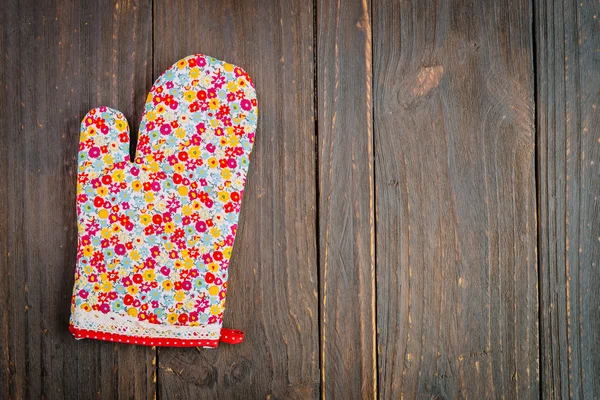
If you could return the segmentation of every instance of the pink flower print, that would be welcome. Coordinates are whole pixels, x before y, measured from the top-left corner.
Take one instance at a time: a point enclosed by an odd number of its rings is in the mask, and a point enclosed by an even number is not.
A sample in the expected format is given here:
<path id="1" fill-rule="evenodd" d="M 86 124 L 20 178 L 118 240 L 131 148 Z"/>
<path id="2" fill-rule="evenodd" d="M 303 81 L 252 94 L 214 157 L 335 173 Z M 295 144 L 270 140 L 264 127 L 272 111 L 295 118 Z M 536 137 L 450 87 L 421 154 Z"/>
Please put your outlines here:
<path id="1" fill-rule="evenodd" d="M 240 103 L 241 108 L 246 111 L 249 111 L 252 107 L 252 103 L 247 99 L 243 99 Z"/>
<path id="2" fill-rule="evenodd" d="M 88 155 L 93 158 L 95 158 L 99 157 L 101 153 L 100 150 L 97 146 L 93 146 L 93 147 L 89 149 Z"/>
<path id="3" fill-rule="evenodd" d="M 119 244 L 115 246 L 114 250 L 117 255 L 121 256 L 125 254 L 126 253 L 126 249 L 125 245 L 121 244 Z"/>
<path id="4" fill-rule="evenodd" d="M 177 157 L 178 156 L 172 155 L 167 158 L 167 159 L 170 165 L 172 166 L 178 163 L 179 161 Z"/>
<path id="5" fill-rule="evenodd" d="M 216 146 L 211 143 L 209 143 L 208 145 L 207 143 L 206 150 L 209 151 L 210 153 L 214 153 L 216 149 Z"/>
<path id="6" fill-rule="evenodd" d="M 165 123 L 161 126 L 160 131 L 162 135 L 168 135 L 171 133 L 172 129 L 170 125 Z"/>

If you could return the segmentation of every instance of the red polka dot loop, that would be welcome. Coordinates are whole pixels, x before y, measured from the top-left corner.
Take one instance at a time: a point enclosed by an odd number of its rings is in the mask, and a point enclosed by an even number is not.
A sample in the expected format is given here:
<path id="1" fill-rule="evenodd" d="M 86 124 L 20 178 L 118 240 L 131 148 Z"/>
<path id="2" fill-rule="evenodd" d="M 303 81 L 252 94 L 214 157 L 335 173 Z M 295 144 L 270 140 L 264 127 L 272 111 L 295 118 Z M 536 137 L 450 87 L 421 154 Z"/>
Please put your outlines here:
<path id="1" fill-rule="evenodd" d="M 244 338 L 244 331 L 236 330 L 225 328 L 221 328 L 221 337 L 217 340 L 193 340 L 170 338 L 135 337 L 119 334 L 100 332 L 75 328 L 71 325 L 69 329 L 71 333 L 77 339 L 91 339 L 130 344 L 135 344 L 147 346 L 182 347 L 194 347 L 217 348 L 219 343 L 236 344 L 242 343 Z"/>

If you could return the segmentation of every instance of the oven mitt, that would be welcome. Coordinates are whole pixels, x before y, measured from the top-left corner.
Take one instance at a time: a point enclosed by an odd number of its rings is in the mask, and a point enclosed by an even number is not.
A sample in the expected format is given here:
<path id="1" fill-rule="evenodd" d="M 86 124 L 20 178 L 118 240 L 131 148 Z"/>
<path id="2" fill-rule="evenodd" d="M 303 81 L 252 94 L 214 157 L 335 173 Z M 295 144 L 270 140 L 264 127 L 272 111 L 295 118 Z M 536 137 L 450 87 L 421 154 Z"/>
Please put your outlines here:
<path id="1" fill-rule="evenodd" d="M 204 55 L 193 55 L 180 60 L 160 76 L 149 92 L 142 118 L 135 162 L 129 160 L 130 131 L 127 121 L 122 112 L 106 107 L 92 109 L 82 121 L 79 148 L 77 187 L 78 252 L 69 331 L 78 339 L 87 338 L 154 346 L 190 346 L 217 347 L 219 342 L 240 343 L 244 332 L 222 328 L 229 272 L 228 268 L 235 237 L 242 198 L 257 122 L 257 102 L 255 89 L 248 74 L 240 68 Z"/>

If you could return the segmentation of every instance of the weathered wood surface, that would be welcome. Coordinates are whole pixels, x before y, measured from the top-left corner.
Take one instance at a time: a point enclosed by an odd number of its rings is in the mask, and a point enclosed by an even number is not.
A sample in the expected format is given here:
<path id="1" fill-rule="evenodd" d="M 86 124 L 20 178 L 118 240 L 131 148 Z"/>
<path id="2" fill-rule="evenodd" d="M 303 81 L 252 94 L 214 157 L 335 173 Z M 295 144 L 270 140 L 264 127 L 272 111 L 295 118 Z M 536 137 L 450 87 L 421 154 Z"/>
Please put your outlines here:
<path id="1" fill-rule="evenodd" d="M 368 1 L 356 1 L 338 2 L 323 0 L 317 3 L 317 76 L 319 196 L 321 348 L 321 377 L 322 393 L 325 398 L 343 399 L 351 397 L 374 398 L 377 392 L 376 375 L 375 280 L 374 186 L 371 78 L 371 9 Z"/>
<path id="2" fill-rule="evenodd" d="M 393 3 L 374 1 L 374 73 L 376 174 L 379 382 L 381 398 L 538 398 L 539 384 L 537 368 L 538 351 L 535 187 L 534 174 L 534 127 L 533 72 L 531 46 L 531 10 L 528 3 L 461 1 L 450 2 L 418 1 Z"/>
<path id="3" fill-rule="evenodd" d="M 289 1 L 124 1 L 0 0 L 0 398 L 218 398 L 222 399 L 403 398 L 578 398 L 600 398 L 600 242 L 598 206 L 600 149 L 600 58 L 599 4 L 586 1 L 389 0 Z M 183 56 L 201 52 L 245 67 L 257 86 L 261 115 L 232 263 L 225 325 L 246 331 L 245 343 L 216 349 L 159 349 L 74 340 L 67 331 L 76 248 L 75 197 L 76 158 L 80 119 L 89 109 L 103 104 L 123 110 L 136 132 L 147 91 L 158 74 Z"/>
<path id="4" fill-rule="evenodd" d="M 151 18 L 151 2 L 90 2 L 86 4 L 58 0 L 54 1 L 3 1 L 1 7 L 1 81 L 0 114 L 2 151 L 1 158 L 2 193 L 0 277 L 0 399 L 77 398 L 153 398 L 155 390 L 154 349 L 88 341 L 75 341 L 67 331 L 76 255 L 76 222 L 75 197 L 79 127 L 81 119 L 89 109 L 101 105 L 119 108 L 132 120 L 138 119 L 151 83 L 151 27 L 144 22 Z"/>
<path id="5" fill-rule="evenodd" d="M 543 397 L 549 399 L 600 399 L 600 270 L 600 245 L 598 197 L 600 193 L 600 75 L 600 32 L 599 27 L 600 3 L 587 1 L 567 2 L 537 0 L 535 4 L 536 16 L 535 20 L 537 77 L 538 179 L 540 277 L 541 294 L 540 299 L 541 358 L 540 362 Z"/>

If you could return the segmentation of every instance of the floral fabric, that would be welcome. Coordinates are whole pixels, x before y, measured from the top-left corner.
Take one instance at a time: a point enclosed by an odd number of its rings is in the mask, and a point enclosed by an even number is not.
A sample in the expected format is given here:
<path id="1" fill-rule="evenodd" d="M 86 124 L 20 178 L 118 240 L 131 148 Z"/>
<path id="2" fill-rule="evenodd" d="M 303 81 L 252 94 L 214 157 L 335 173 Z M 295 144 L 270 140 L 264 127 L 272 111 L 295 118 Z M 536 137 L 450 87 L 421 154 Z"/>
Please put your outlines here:
<path id="1" fill-rule="evenodd" d="M 240 68 L 198 53 L 182 59 L 161 75 L 151 88 L 141 121 L 135 163 L 129 160 L 130 127 L 122 113 L 107 107 L 95 108 L 86 115 L 81 124 L 77 185 L 78 240 L 77 263 L 72 301 L 71 331 L 79 337 L 93 337 L 97 334 L 114 334 L 120 337 L 174 339 L 181 341 L 206 339 L 218 341 L 225 307 L 229 264 L 235 237 L 245 181 L 257 123 L 257 102 L 255 89 L 248 74 Z"/>

